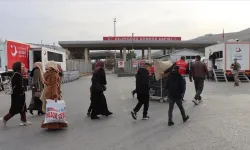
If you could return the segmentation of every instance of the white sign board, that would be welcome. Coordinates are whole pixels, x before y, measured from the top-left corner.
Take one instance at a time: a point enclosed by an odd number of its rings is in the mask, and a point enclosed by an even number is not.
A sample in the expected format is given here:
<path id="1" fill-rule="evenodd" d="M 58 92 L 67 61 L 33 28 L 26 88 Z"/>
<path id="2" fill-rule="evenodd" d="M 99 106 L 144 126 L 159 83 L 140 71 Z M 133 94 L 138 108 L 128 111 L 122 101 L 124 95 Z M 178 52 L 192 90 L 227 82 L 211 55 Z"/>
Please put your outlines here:
<path id="1" fill-rule="evenodd" d="M 133 67 L 137 67 L 138 66 L 138 62 L 137 61 L 133 61 Z"/>
<path id="2" fill-rule="evenodd" d="M 118 68 L 124 68 L 125 64 L 124 66 L 124 61 L 118 61 Z"/>
<path id="3" fill-rule="evenodd" d="M 226 63 L 227 63 L 227 69 L 229 69 L 231 65 L 234 61 L 235 57 L 236 58 L 238 62 L 241 66 L 241 70 L 249 70 L 249 44 L 227 44 L 227 50 L 226 48 L 227 57 L 228 59 Z"/>

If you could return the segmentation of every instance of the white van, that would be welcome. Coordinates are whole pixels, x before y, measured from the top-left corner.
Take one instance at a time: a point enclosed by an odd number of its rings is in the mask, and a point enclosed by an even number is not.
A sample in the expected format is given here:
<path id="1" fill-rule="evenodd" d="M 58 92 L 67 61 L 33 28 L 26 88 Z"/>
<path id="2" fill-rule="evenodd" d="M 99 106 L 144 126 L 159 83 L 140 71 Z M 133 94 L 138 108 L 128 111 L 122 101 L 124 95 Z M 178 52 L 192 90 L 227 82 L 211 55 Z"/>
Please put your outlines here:
<path id="1" fill-rule="evenodd" d="M 52 49 L 44 47 L 39 46 L 35 46 L 31 45 L 31 48 L 29 52 L 29 70 L 31 71 L 33 68 L 33 64 L 36 62 L 42 62 L 43 68 L 45 72 L 45 66 L 48 61 L 53 61 L 58 64 L 60 64 L 61 67 L 63 71 L 66 71 L 66 54 L 65 52 Z"/>

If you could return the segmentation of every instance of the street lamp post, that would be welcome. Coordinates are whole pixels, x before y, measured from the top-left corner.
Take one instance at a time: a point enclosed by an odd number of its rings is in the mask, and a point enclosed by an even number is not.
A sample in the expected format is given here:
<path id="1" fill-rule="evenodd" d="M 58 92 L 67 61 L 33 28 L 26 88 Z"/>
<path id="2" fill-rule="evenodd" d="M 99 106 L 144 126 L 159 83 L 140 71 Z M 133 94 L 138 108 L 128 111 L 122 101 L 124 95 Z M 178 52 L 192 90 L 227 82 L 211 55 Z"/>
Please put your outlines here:
<path id="1" fill-rule="evenodd" d="M 133 52 L 134 48 L 134 33 L 132 33 L 132 45 L 131 49 Z M 131 52 L 129 49 L 129 54 Z"/>
<path id="2" fill-rule="evenodd" d="M 114 37 L 116 37 L 116 18 L 114 18 Z M 116 62 L 116 48 L 115 50 L 115 64 Z"/>
<path id="3" fill-rule="evenodd" d="M 134 42 L 133 44 L 134 40 L 134 33 L 132 33 L 132 50 L 134 50 Z"/>
<path id="4" fill-rule="evenodd" d="M 116 37 L 116 19 L 115 17 L 113 21 L 114 23 L 114 37 Z M 114 65 L 114 72 L 117 72 L 115 71 L 116 65 L 116 50 L 115 48 L 115 51 L 114 62 L 115 60 Z M 121 57 L 121 56 L 120 55 L 120 57 Z"/>

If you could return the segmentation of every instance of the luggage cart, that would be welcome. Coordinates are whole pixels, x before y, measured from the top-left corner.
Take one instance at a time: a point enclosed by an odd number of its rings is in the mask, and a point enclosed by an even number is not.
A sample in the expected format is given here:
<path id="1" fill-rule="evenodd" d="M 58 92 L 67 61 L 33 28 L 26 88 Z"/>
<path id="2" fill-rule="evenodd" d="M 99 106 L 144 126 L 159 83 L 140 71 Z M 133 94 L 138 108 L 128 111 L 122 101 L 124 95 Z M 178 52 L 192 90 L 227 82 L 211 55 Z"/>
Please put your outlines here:
<path id="1" fill-rule="evenodd" d="M 161 103 L 169 101 L 168 100 L 167 96 L 167 91 L 164 87 L 166 83 L 167 78 L 166 77 L 161 79 L 158 81 L 157 82 L 154 75 L 152 75 L 149 81 L 150 89 L 150 100 L 159 100 Z"/>

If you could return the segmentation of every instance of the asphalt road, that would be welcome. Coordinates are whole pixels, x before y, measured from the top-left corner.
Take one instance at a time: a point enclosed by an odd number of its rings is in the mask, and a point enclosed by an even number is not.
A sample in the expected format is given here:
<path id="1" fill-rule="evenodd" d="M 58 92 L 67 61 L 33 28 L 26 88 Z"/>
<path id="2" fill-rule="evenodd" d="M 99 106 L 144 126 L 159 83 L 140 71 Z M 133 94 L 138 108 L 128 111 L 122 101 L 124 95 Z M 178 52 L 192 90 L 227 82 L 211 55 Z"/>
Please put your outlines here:
<path id="1" fill-rule="evenodd" d="M 89 95 L 90 77 L 84 77 L 76 81 L 62 85 L 63 95 L 67 105 L 67 119 L 69 123 L 68 129 L 57 131 L 49 131 L 39 128 L 44 117 L 38 116 L 32 116 L 28 113 L 28 118 L 33 124 L 30 126 L 19 127 L 19 122 L 20 116 L 18 115 L 8 122 L 8 128 L 3 128 L 0 124 L 0 150 L 83 150 L 250 150 L 250 145 L 249 141 L 250 137 L 250 109 L 249 84 L 245 83 L 238 87 L 234 88 L 232 83 L 224 83 L 206 82 L 203 96 L 204 102 L 198 106 L 194 106 L 191 101 L 194 95 L 194 88 L 192 83 L 187 82 L 187 93 L 185 99 L 189 100 L 184 104 L 187 114 L 190 115 L 190 121 L 183 123 L 177 106 L 175 107 L 174 116 L 175 125 L 171 127 L 167 127 L 167 119 L 168 104 L 155 101 L 151 101 L 149 113 L 151 119 L 146 121 L 139 120 L 135 121 L 131 118 L 130 111 L 136 104 L 138 100 L 132 99 L 130 91 L 134 89 L 135 80 L 134 77 L 128 77 L 118 78 L 113 74 L 108 75 L 108 83 L 106 95 L 110 111 L 115 114 L 111 117 L 103 117 L 99 120 L 92 121 L 86 115 L 87 110 L 90 102 Z M 2 116 L 9 110 L 10 99 L 2 91 L 0 94 L 0 113 Z M 27 93 L 27 105 L 30 100 L 30 93 Z M 138 113 L 140 118 L 142 113 Z"/>

